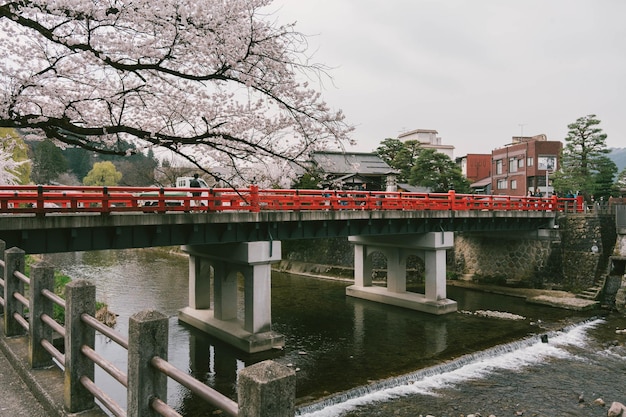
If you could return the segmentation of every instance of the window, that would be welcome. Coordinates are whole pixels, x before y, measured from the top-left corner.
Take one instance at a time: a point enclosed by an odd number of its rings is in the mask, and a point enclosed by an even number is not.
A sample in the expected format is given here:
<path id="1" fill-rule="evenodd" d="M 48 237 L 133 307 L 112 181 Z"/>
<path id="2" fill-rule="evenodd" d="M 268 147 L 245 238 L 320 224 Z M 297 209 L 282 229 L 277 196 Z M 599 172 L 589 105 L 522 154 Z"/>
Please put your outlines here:
<path id="1" fill-rule="evenodd" d="M 497 189 L 506 189 L 507 187 L 507 181 L 504 179 L 500 179 L 498 180 L 497 181 Z"/>
<path id="2" fill-rule="evenodd" d="M 527 160 L 527 166 L 530 167 L 534 165 L 533 157 L 528 157 Z"/>
<path id="3" fill-rule="evenodd" d="M 503 161 L 501 160 L 497 160 L 496 163 L 496 174 L 502 174 L 503 172 Z"/>
<path id="4" fill-rule="evenodd" d="M 517 188 L 517 180 L 511 180 L 510 185 L 510 187 L 512 190 L 516 190 Z"/>
<path id="5" fill-rule="evenodd" d="M 517 172 L 517 160 L 514 158 L 509 158 L 509 171 L 507 172 Z"/>
<path id="6" fill-rule="evenodd" d="M 521 158 L 517 160 L 518 164 L 517 163 L 518 168 L 523 168 L 524 166 L 524 160 L 525 159 Z"/>

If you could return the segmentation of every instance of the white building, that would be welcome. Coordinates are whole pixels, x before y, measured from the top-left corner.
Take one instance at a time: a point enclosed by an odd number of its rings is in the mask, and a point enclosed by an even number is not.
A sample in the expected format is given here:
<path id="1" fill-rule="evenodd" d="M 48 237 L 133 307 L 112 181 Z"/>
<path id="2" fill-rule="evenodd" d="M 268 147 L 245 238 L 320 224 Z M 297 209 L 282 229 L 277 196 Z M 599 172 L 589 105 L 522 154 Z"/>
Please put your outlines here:
<path id="1" fill-rule="evenodd" d="M 443 145 L 437 131 L 435 130 L 419 129 L 399 134 L 398 139 L 403 142 L 414 140 L 420 143 L 423 149 L 433 149 L 446 155 L 453 160 L 454 146 L 450 145 Z"/>

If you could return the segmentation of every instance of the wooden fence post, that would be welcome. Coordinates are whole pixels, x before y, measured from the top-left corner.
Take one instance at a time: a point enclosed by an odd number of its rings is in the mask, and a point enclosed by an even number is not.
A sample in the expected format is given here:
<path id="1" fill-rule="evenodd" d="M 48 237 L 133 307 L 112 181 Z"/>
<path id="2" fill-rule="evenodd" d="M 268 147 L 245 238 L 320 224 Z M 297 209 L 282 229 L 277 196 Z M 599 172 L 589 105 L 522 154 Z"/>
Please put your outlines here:
<path id="1" fill-rule="evenodd" d="M 157 412 L 152 409 L 150 405 L 153 398 L 158 398 L 167 403 L 167 376 L 152 366 L 151 361 L 153 357 L 157 356 L 164 360 L 168 360 L 168 317 L 157 311 L 147 310 L 134 314 L 129 318 L 128 361 L 127 417 L 139 417 L 158 416 Z"/>
<path id="2" fill-rule="evenodd" d="M 4 316 L 5 336 L 15 336 L 24 334 L 25 330 L 17 321 L 14 317 L 15 313 L 23 316 L 24 308 L 23 304 L 13 297 L 13 293 L 18 292 L 22 294 L 24 290 L 24 283 L 18 278 L 14 276 L 15 271 L 24 273 L 25 261 L 25 252 L 21 249 L 14 247 L 5 251 L 4 289 L 4 295 L 5 307 Z"/>
<path id="3" fill-rule="evenodd" d="M 293 370 L 285 366 L 269 360 L 243 368 L 239 373 L 238 382 L 238 393 L 239 417 L 293 417 L 295 413 L 296 377 Z"/>
<path id="4" fill-rule="evenodd" d="M 30 287 L 30 320 L 29 331 L 30 335 L 29 340 L 29 363 L 32 368 L 39 368 L 49 366 L 53 364 L 52 357 L 42 346 L 41 341 L 45 339 L 52 342 L 52 330 L 49 326 L 44 324 L 40 319 L 43 314 L 53 317 L 53 302 L 46 297 L 42 295 L 42 290 L 54 291 L 54 270 L 52 266 L 44 261 L 31 266 Z"/>
<path id="5" fill-rule="evenodd" d="M 0 258 L 2 261 L 2 263 L 0 263 L 0 280 L 2 280 L 2 293 L 1 291 L 0 296 L 2 299 L 0 305 L 0 315 L 4 314 L 4 302 L 5 304 L 4 298 L 5 300 L 4 289 L 5 284 L 4 281 L 4 273 L 5 275 L 4 268 L 5 252 L 6 246 L 6 242 L 2 240 L 0 240 Z"/>
<path id="6" fill-rule="evenodd" d="M 65 408 L 71 413 L 87 410 L 95 406 L 93 395 L 80 383 L 80 377 L 85 376 L 94 381 L 95 364 L 81 352 L 81 347 L 85 345 L 93 349 L 95 344 L 95 330 L 82 322 L 81 317 L 84 313 L 95 317 L 95 300 L 96 288 L 94 284 L 84 280 L 76 280 L 67 284 L 65 288 L 65 301 L 66 305 L 65 318 L 65 369 L 64 398 Z"/>

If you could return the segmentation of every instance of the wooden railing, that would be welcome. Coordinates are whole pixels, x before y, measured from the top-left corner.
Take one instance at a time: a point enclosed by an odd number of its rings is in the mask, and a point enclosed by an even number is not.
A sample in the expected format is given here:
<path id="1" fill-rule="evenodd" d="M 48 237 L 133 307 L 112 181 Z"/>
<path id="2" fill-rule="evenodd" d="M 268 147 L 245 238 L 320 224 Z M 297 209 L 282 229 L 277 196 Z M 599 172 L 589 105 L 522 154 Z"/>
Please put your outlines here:
<path id="1" fill-rule="evenodd" d="M 198 211 L 209 212 L 242 211 L 257 212 L 261 211 L 334 210 L 457 210 L 508 211 L 543 211 L 584 212 L 583 197 L 563 198 L 554 196 L 547 198 L 494 195 L 458 194 L 453 191 L 446 193 L 426 193 L 332 190 L 259 189 L 255 186 L 237 189 L 227 188 L 200 189 L 196 188 L 84 187 L 60 186 L 0 186 L 0 213 L 34 213 L 40 215 L 51 213 L 73 213 L 86 212 L 106 214 L 116 212 L 185 212 Z M 194 192 L 202 194 L 193 197 Z"/>
<path id="2" fill-rule="evenodd" d="M 34 369 L 58 366 L 64 374 L 64 409 L 69 413 L 77 413 L 95 408 L 95 398 L 112 415 L 119 417 L 138 417 L 158 415 L 173 417 L 182 417 L 167 402 L 167 377 L 171 378 L 230 417 L 249 417 L 262 415 L 270 417 L 292 417 L 295 413 L 295 372 L 271 360 L 241 370 L 238 379 L 238 403 L 183 372 L 167 361 L 168 341 L 168 318 L 157 311 L 141 311 L 129 318 L 129 333 L 127 337 L 99 322 L 95 317 L 95 285 L 87 281 L 72 281 L 65 287 L 65 300 L 54 293 L 54 269 L 43 261 L 31 266 L 31 278 L 24 274 L 25 252 L 15 247 L 4 251 L 5 242 L 0 241 L 0 284 L 3 290 L 0 294 L 0 314 L 4 314 L 4 337 L 14 337 L 26 334 L 29 340 L 29 365 Z M 128 373 L 122 371 L 95 350 L 95 335 L 97 331 L 128 351 Z M 127 411 L 115 401 L 93 380 L 96 365 L 112 377 L 127 390 Z M 269 385 L 282 391 L 282 407 L 275 407 L 275 393 L 268 398 L 259 397 L 259 392 L 266 392 Z M 64 324 L 60 324 L 53 319 L 53 303 L 65 310 Z M 260 382 L 255 366 L 261 366 L 271 369 L 265 374 L 275 376 Z M 53 344 L 54 334 L 63 339 L 63 352 Z"/>

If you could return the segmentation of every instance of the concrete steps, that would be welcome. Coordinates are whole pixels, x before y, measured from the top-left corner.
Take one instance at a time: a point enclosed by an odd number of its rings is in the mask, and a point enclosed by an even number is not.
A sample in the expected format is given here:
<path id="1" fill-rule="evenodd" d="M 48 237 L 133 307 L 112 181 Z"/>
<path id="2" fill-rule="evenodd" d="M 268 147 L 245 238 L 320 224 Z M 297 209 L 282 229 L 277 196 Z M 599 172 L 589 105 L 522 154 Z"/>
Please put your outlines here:
<path id="1" fill-rule="evenodd" d="M 598 300 L 605 283 L 606 277 L 603 277 L 602 281 L 576 295 L 577 299 L 578 298 L 589 300 Z"/>

